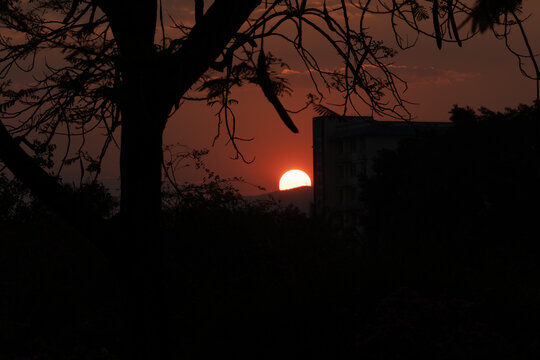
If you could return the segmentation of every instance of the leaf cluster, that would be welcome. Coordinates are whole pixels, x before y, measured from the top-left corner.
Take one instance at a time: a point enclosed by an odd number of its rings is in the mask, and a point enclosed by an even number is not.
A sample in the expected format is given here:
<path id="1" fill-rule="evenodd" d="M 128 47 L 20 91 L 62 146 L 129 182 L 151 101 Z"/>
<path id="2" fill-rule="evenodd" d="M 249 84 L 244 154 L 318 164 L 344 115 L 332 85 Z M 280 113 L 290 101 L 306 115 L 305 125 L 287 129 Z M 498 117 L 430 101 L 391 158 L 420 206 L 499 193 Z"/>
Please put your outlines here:
<path id="1" fill-rule="evenodd" d="M 119 125 L 119 112 L 113 90 L 118 80 L 114 62 L 116 56 L 115 42 L 110 33 L 106 18 L 91 1 L 48 1 L 11 1 L 4 3 L 0 13 L 0 25 L 4 30 L 0 36 L 0 79 L 7 79 L 0 85 L 0 119 L 8 128 L 11 134 L 19 139 L 31 151 L 35 150 L 30 144 L 37 140 L 47 146 L 55 144 L 58 137 L 83 137 L 77 148 L 69 139 L 63 157 L 66 161 L 71 154 L 82 152 L 87 134 L 98 128 L 106 134 L 101 151 L 100 160 L 110 144 L 115 142 L 113 138 L 115 128 Z M 58 174 L 65 163 L 59 162 Z"/>
<path id="2" fill-rule="evenodd" d="M 474 32 L 477 30 L 484 32 L 490 29 L 496 24 L 502 23 L 501 17 L 506 16 L 513 13 L 520 12 L 523 0 L 477 0 L 471 15 L 472 21 L 472 31 Z"/>

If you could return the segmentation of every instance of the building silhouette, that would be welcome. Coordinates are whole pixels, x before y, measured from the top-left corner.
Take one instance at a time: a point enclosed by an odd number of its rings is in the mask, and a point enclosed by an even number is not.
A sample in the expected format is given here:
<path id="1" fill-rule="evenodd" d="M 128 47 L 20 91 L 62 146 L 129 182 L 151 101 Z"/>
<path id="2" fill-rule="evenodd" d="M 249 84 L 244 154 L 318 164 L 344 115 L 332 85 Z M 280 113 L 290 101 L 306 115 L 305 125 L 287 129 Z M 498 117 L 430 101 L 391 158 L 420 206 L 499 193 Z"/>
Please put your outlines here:
<path id="1" fill-rule="evenodd" d="M 362 190 L 361 183 L 362 179 L 372 174 L 371 168 L 374 156 L 382 149 L 394 149 L 402 139 L 415 136 L 421 132 L 440 131 L 446 129 L 451 123 L 431 122 L 378 121 L 369 116 L 322 116 L 313 118 L 314 200 L 314 215 L 319 218 L 328 220 L 336 226 L 348 228 L 359 226 L 362 207 L 360 196 Z"/>

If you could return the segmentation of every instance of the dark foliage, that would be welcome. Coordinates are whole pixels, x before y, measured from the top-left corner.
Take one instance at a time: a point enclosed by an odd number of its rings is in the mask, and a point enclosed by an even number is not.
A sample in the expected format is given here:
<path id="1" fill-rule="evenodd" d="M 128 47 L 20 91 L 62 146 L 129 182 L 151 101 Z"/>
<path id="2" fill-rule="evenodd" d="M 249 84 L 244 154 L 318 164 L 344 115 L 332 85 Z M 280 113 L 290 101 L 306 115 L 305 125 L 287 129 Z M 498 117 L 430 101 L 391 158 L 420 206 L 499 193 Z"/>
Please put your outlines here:
<path id="1" fill-rule="evenodd" d="M 55 217 L 50 210 L 31 194 L 30 190 L 17 180 L 9 177 L 4 173 L 0 173 L 0 228 L 7 226 L 14 227 L 20 227 L 35 222 L 42 222 L 41 217 Z M 111 217 L 117 209 L 118 203 L 109 192 L 101 183 L 95 182 L 83 183 L 78 187 L 71 185 L 65 185 L 65 188 L 75 195 L 75 199 L 87 202 L 94 213 L 106 218 Z"/>
<path id="2" fill-rule="evenodd" d="M 319 358 L 353 353 L 355 333 L 350 309 L 355 307 L 359 264 L 355 263 L 356 251 L 351 239 L 336 237 L 292 207 L 284 208 L 271 201 L 251 202 L 242 198 L 228 182 L 213 175 L 202 185 L 185 186 L 181 194 L 167 193 L 163 229 L 166 242 L 167 302 L 171 315 L 169 319 L 172 353 L 178 357 L 200 359 L 218 356 L 240 358 L 293 358 L 301 355 Z M 9 341 L 0 353 L 2 358 L 65 359 L 70 358 L 117 359 L 121 349 L 120 309 L 122 305 L 118 279 L 110 264 L 91 244 L 52 215 L 39 213 L 44 209 L 34 207 L 32 220 L 15 229 L 2 228 L 0 232 L 2 276 L 0 280 L 7 295 L 3 299 L 1 318 L 3 339 Z"/>
<path id="3" fill-rule="evenodd" d="M 500 19 L 502 16 L 506 16 L 510 13 L 515 12 L 520 10 L 523 0 L 477 0 L 472 13 L 472 23 L 473 31 L 479 30 L 483 32 L 492 27 L 496 24 L 500 23 Z"/>
<path id="4" fill-rule="evenodd" d="M 29 191 L 18 181 L 9 179 L 4 173 L 0 173 L 0 225 L 27 217 L 28 207 L 28 200 L 30 197 Z"/>
<path id="5" fill-rule="evenodd" d="M 375 164 L 376 176 L 365 184 L 366 232 L 362 239 L 338 235 L 292 208 L 283 208 L 272 202 L 248 202 L 227 181 L 210 172 L 202 185 L 187 185 L 167 194 L 162 226 L 165 242 L 166 295 L 169 317 L 171 352 L 175 357 L 193 359 L 219 358 L 412 359 L 538 359 L 540 297 L 536 219 L 538 199 L 538 158 L 533 107 L 524 106 L 498 114 L 484 109 L 479 113 L 457 107 L 452 110 L 453 127 L 446 133 L 426 135 L 403 143 L 396 151 L 382 153 Z M 41 208 L 29 207 L 32 217 L 20 219 L 18 228 L 0 227 L 0 282 L 5 295 L 1 299 L 0 326 L 1 359 L 117 359 L 121 353 L 121 285 L 110 263 L 86 240 Z M 95 199 L 107 199 L 107 195 L 91 196 Z"/>
<path id="6" fill-rule="evenodd" d="M 36 201 L 26 202 L 22 205 L 25 211 L 0 224 L 0 283 L 2 295 L 0 299 L 0 358 L 8 360 L 31 359 L 47 360 L 60 359 L 117 359 L 119 350 L 118 314 L 120 310 L 118 284 L 107 261 L 91 243 Z"/>
<path id="7" fill-rule="evenodd" d="M 536 115 L 535 107 L 522 106 L 500 114 L 482 108 L 479 115 L 470 109 L 455 107 L 451 112 L 454 125 L 446 134 L 433 134 L 404 142 L 397 150 L 381 153 L 374 167 L 376 176 L 366 182 L 366 250 L 370 255 L 367 262 L 369 271 L 376 274 L 378 283 L 373 289 L 383 294 L 402 286 L 417 290 L 421 295 L 410 292 L 379 303 L 376 326 L 384 335 L 373 341 L 404 341 L 395 338 L 395 332 L 406 332 L 409 346 L 419 346 L 423 342 L 445 350 L 450 346 L 461 351 L 468 349 L 461 342 L 465 340 L 478 347 L 474 336 L 483 336 L 484 349 L 473 358 L 503 358 L 508 350 L 513 358 L 538 357 L 538 333 L 536 325 L 540 319 L 540 288 L 537 283 L 540 272 L 538 261 L 540 255 L 539 230 L 537 226 L 540 176 Z M 386 316 L 413 316 L 404 326 L 417 326 L 423 317 L 428 316 L 430 322 L 442 316 L 437 326 L 424 322 L 421 327 L 425 333 L 414 335 L 409 331 L 384 322 Z M 441 338 L 440 330 L 451 323 L 460 327 L 462 334 L 447 333 Z M 448 316 L 449 304 L 457 300 L 468 302 L 467 309 L 454 308 Z M 448 352 L 455 355 L 443 358 L 464 358 L 458 352 Z M 386 358 L 398 358 L 385 350 Z M 424 355 L 435 349 L 426 347 Z"/>

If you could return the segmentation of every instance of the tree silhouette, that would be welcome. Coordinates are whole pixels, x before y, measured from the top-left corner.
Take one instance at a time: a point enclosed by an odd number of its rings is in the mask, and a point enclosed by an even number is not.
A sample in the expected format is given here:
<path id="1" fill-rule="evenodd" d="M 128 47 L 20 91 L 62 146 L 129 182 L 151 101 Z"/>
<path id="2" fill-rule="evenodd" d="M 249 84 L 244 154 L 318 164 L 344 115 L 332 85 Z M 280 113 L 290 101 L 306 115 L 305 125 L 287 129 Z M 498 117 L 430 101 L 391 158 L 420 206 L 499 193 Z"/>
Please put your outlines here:
<path id="1" fill-rule="evenodd" d="M 472 1 L 450 0 L 372 0 L 358 3 L 362 10 L 370 13 L 389 16 L 397 45 L 404 50 L 415 46 L 420 35 L 432 36 L 436 41 L 437 48 L 442 49 L 444 43 L 456 43 L 461 47 L 464 40 L 469 39 L 479 33 L 491 31 L 497 39 L 503 39 L 508 50 L 517 58 L 522 75 L 536 81 L 536 100 L 540 103 L 540 69 L 526 31 L 524 27 L 524 22 L 528 17 L 522 14 L 522 0 L 478 0 Z M 510 39 L 512 30 L 516 31 L 523 42 L 521 46 Z M 463 29 L 469 22 L 471 26 L 471 31 L 465 33 Z M 537 117 L 540 124 L 540 108 Z"/>
<path id="2" fill-rule="evenodd" d="M 539 179 L 538 150 L 535 144 L 536 110 L 534 106 L 521 105 L 516 109 L 508 109 L 502 113 L 481 109 L 479 115 L 469 108 L 454 107 L 451 112 L 452 125 L 445 133 L 424 135 L 404 141 L 397 149 L 381 152 L 374 161 L 374 177 L 364 182 L 365 190 L 363 197 L 365 208 L 364 225 L 370 244 L 381 259 L 372 260 L 377 264 L 390 264 L 383 271 L 391 274 L 394 279 L 431 290 L 456 288 L 469 291 L 501 282 L 497 271 L 530 268 L 522 273 L 538 269 L 534 261 L 530 261 L 539 250 L 535 235 L 537 231 L 534 218 L 536 214 L 529 209 L 540 200 L 540 194 L 537 184 Z M 467 276 L 471 269 L 476 269 L 477 280 Z"/>
<path id="3" fill-rule="evenodd" d="M 316 93 L 307 100 L 320 111 L 333 111 L 326 106 L 321 88 L 327 87 L 343 95 L 340 111 L 344 113 L 366 104 L 374 113 L 404 119 L 411 118 L 400 95 L 406 86 L 391 70 L 389 63 L 395 52 L 371 36 L 364 22 L 370 12 L 386 12 L 409 23 L 417 33 L 436 37 L 439 48 L 444 41 L 461 42 L 455 17 L 469 17 L 475 10 L 460 1 L 376 1 L 330 1 L 322 3 L 305 1 L 215 0 L 210 5 L 202 0 L 194 0 L 195 24 L 189 25 L 175 21 L 166 32 L 161 1 L 41 0 L 31 2 L 8 0 L 0 3 L 0 59 L 0 158 L 7 168 L 41 200 L 91 239 L 115 265 L 126 293 L 126 332 L 131 344 L 127 357 L 144 359 L 166 357 L 167 331 L 162 262 L 163 251 L 160 233 L 162 169 L 163 161 L 162 135 L 169 116 L 185 102 L 199 99 L 220 106 L 218 121 L 224 126 L 236 150 L 235 118 L 230 108 L 233 101 L 229 96 L 231 88 L 249 83 L 258 85 L 286 126 L 296 132 L 296 126 L 278 97 L 290 88 L 272 69 L 281 61 L 269 52 L 267 38 L 281 38 L 296 51 L 312 80 Z M 119 214 L 106 220 L 83 200 L 58 182 L 64 165 L 79 162 L 82 177 L 87 172 L 97 179 L 106 150 L 112 145 L 120 148 L 121 197 Z M 327 43 L 342 64 L 340 68 L 329 70 L 321 66 L 304 39 L 306 34 L 317 35 Z M 34 155 L 54 151 L 54 143 L 63 136 L 68 145 L 58 169 L 45 169 Z M 93 156 L 85 147 L 87 137 L 96 129 L 105 133 L 101 151 Z M 431 18 L 434 30 L 427 32 L 417 24 Z M 496 20 L 509 27 L 511 20 L 499 16 Z M 397 36 L 399 46 L 409 47 Z M 76 137 L 81 138 L 76 146 L 72 140 Z M 120 130 L 120 139 L 114 138 Z"/>

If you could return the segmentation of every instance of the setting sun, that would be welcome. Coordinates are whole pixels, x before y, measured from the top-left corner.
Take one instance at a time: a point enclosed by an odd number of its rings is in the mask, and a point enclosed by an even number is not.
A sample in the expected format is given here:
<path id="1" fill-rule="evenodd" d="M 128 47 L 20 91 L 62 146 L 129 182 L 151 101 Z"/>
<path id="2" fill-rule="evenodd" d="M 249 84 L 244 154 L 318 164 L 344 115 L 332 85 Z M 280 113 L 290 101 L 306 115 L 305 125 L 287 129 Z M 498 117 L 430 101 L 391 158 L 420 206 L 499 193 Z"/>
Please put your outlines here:
<path id="1" fill-rule="evenodd" d="M 311 180 L 309 176 L 302 170 L 294 169 L 295 170 L 290 170 L 284 173 L 281 177 L 279 183 L 279 190 L 287 190 L 299 187 L 306 186 L 311 186 Z"/>

